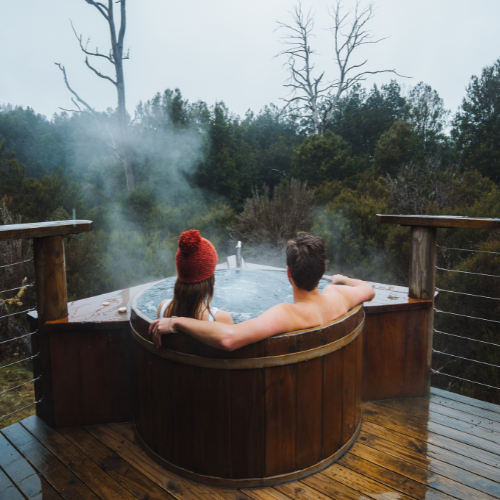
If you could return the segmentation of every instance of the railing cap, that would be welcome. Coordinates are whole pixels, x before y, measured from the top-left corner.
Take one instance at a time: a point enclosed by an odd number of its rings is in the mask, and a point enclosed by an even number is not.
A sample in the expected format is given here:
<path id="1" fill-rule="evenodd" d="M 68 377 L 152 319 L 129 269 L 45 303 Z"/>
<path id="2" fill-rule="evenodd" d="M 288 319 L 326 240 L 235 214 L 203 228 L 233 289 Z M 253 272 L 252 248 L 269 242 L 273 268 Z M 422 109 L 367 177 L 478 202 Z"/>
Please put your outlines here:
<path id="1" fill-rule="evenodd" d="M 33 238 L 74 234 L 92 231 L 92 221 L 86 220 L 66 220 L 61 221 L 21 224 L 7 225 L 0 225 L 0 241 L 16 240 L 23 239 Z"/>
<path id="2" fill-rule="evenodd" d="M 500 230 L 500 219 L 486 218 L 473 218 L 458 216 L 444 216 L 422 215 L 398 215 L 376 214 L 376 222 L 383 224 L 395 224 L 409 226 L 418 226 L 444 228 L 464 228 L 481 229 Z"/>

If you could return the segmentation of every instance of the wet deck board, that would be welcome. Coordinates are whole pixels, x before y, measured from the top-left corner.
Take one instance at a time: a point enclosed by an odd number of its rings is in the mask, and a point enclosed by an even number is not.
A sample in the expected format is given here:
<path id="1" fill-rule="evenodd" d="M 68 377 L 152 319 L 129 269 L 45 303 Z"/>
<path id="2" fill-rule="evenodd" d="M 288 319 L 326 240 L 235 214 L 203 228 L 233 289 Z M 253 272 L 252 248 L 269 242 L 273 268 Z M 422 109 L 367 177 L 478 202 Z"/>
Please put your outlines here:
<path id="1" fill-rule="evenodd" d="M 7 499 L 41 498 L 46 499 L 94 499 L 203 500 L 284 500 L 295 499 L 302 500 L 415 499 L 440 500 L 463 499 L 489 500 L 500 497 L 500 453 L 498 425 L 500 414 L 500 407 L 433 389 L 430 398 L 416 398 L 366 404 L 362 429 L 357 443 L 340 461 L 322 472 L 300 481 L 271 488 L 244 490 L 221 489 L 192 482 L 167 471 L 150 459 L 138 446 L 129 423 L 55 429 L 48 428 L 36 415 L 2 430 L 0 436 L 0 497 Z"/>

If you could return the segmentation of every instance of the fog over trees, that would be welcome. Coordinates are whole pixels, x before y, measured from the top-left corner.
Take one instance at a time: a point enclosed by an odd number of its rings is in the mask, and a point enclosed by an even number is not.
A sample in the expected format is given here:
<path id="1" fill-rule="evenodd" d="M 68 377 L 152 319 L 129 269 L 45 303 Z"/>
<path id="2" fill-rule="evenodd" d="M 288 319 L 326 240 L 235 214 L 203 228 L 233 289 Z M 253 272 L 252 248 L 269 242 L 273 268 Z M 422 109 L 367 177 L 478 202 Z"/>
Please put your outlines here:
<path id="1" fill-rule="evenodd" d="M 409 238 L 408 228 L 375 224 L 375 213 L 456 215 L 500 218 L 500 108 L 500 58 L 471 78 L 459 110 L 452 114 L 436 90 L 416 76 L 404 88 L 392 78 L 390 69 L 385 84 L 366 86 L 363 66 L 350 65 L 349 53 L 361 44 L 379 40 L 368 31 L 373 7 L 360 5 L 345 18 L 339 3 L 332 8 L 335 67 L 340 72 L 332 78 L 313 65 L 312 14 L 303 13 L 299 4 L 292 13 L 292 22 L 280 26 L 285 45 L 283 53 L 291 73 L 283 89 L 283 100 L 238 117 L 224 102 L 190 102 L 178 88 L 163 88 L 126 112 L 122 63 L 128 56 L 124 49 L 126 1 L 102 3 L 87 0 L 107 21 L 111 37 L 111 53 L 92 51 L 76 30 L 77 39 L 85 55 L 107 60 L 114 67 L 118 104 L 98 113 L 85 99 L 83 90 L 60 67 L 73 94 L 76 111 L 62 111 L 48 118 L 25 106 L 0 105 L 0 224 L 11 221 L 34 222 L 70 219 L 75 208 L 77 218 L 93 220 L 94 231 L 65 238 L 69 300 L 87 297 L 165 277 L 175 273 L 174 257 L 180 232 L 195 227 L 215 244 L 221 260 L 233 253 L 236 239 L 244 240 L 243 252 L 255 262 L 279 264 L 283 257 L 279 247 L 298 230 L 309 230 L 326 239 L 330 273 L 340 273 L 378 282 L 407 286 Z M 461 230 L 441 230 L 439 245 L 500 253 L 500 241 L 496 232 Z M 446 267 L 500 276 L 500 258 L 473 254 L 441 252 L 438 257 Z M 470 277 L 437 275 L 442 288 L 500 297 L 499 285 Z M 464 377 L 500 387 L 500 376 L 490 367 L 475 367 Z M 28 265 L 21 276 L 0 269 L 0 290 L 22 286 L 19 280 L 33 274 Z M 490 363 L 500 365 L 500 348 L 483 351 L 463 344 L 461 355 L 487 355 Z M 462 305 L 443 294 L 441 308 L 464 307 L 473 315 L 486 307 L 478 300 Z M 31 247 L 3 248 L 2 259 L 31 257 Z M 497 331 L 487 326 L 476 332 L 480 339 L 500 345 Z M 493 393 L 463 385 L 463 392 L 491 399 Z M 470 325 L 437 324 L 466 335 Z M 485 316 L 500 320 L 500 308 L 488 305 Z M 116 4 L 121 9 L 121 28 L 114 24 Z M 376 66 L 378 44 L 373 44 L 371 57 Z M 28 292 L 23 305 L 35 301 Z M 347 38 L 334 31 L 342 25 Z M 8 310 L 17 310 L 14 302 Z M 107 76 L 96 69 L 97 76 Z"/>

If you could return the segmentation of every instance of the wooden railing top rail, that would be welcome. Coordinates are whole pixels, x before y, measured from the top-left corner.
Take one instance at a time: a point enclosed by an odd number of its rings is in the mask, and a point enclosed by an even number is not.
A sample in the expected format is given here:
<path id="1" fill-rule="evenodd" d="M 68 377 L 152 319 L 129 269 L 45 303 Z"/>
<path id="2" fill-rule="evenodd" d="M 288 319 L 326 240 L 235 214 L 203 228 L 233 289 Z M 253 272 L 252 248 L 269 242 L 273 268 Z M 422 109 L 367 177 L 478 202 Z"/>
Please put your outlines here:
<path id="1" fill-rule="evenodd" d="M 92 231 L 92 221 L 86 220 L 67 220 L 63 221 L 7 225 L 0 225 L 0 241 L 56 236 L 61 236 Z"/>
<path id="2" fill-rule="evenodd" d="M 409 226 L 434 227 L 439 228 L 464 228 L 479 229 L 500 230 L 500 219 L 486 218 L 473 218 L 458 216 L 438 216 L 416 215 L 398 215 L 376 214 L 376 223 L 395 224 Z"/>

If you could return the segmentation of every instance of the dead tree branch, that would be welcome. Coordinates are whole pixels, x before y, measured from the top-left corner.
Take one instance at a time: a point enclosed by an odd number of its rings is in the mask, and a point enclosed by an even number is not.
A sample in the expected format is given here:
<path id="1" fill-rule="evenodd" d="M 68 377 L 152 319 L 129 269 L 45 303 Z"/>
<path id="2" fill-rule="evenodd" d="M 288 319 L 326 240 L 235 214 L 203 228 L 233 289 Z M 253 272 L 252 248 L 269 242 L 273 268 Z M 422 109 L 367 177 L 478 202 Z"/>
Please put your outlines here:
<path id="1" fill-rule="evenodd" d="M 368 59 L 356 64 L 352 62 L 353 57 L 358 54 L 360 47 L 370 44 L 377 44 L 387 38 L 374 39 L 367 25 L 374 15 L 374 7 L 372 2 L 362 9 L 358 0 L 353 12 L 349 11 L 344 13 L 341 0 L 337 0 L 330 15 L 333 20 L 333 25 L 330 29 L 334 36 L 334 59 L 338 77 L 330 82 L 324 81 L 325 70 L 314 77 L 314 67 L 311 57 L 317 53 L 310 45 L 310 40 L 313 36 L 314 21 L 310 11 L 307 15 L 303 14 L 300 1 L 291 13 L 293 18 L 292 24 L 278 23 L 287 33 L 281 41 L 289 47 L 277 55 L 287 57 L 286 65 L 289 71 L 289 77 L 284 86 L 292 91 L 290 97 L 284 99 L 285 103 L 284 110 L 295 106 L 295 117 L 307 118 L 316 134 L 322 135 L 326 127 L 331 122 L 341 95 L 360 82 L 366 80 L 367 76 L 382 73 L 391 73 L 401 77 L 394 69 L 372 71 L 363 69 L 368 62 Z"/>
<path id="2" fill-rule="evenodd" d="M 70 110 L 63 110 L 88 114 L 95 118 L 101 130 L 105 130 L 105 140 L 113 149 L 123 164 L 125 169 L 127 188 L 132 189 L 135 185 L 128 130 L 128 118 L 126 109 L 123 61 L 129 59 L 129 51 L 124 54 L 124 40 L 126 29 L 126 0 L 109 0 L 105 3 L 93 0 L 84 0 L 90 5 L 96 8 L 108 23 L 111 45 L 108 55 L 101 53 L 97 46 L 94 52 L 89 49 L 90 37 L 84 45 L 82 35 L 77 33 L 71 21 L 71 26 L 74 34 L 78 41 L 80 48 L 85 55 L 85 65 L 97 76 L 112 83 L 117 91 L 117 113 L 119 129 L 119 136 L 117 141 L 107 126 L 104 127 L 94 109 L 77 94 L 69 84 L 64 66 L 59 63 L 55 63 L 62 72 L 66 86 L 73 95 L 72 101 L 78 109 Z M 101 58 L 112 64 L 115 72 L 115 78 L 110 77 L 99 70 L 89 61 L 89 57 Z M 114 10 L 114 3 L 120 4 L 120 22 L 118 33 Z"/>

